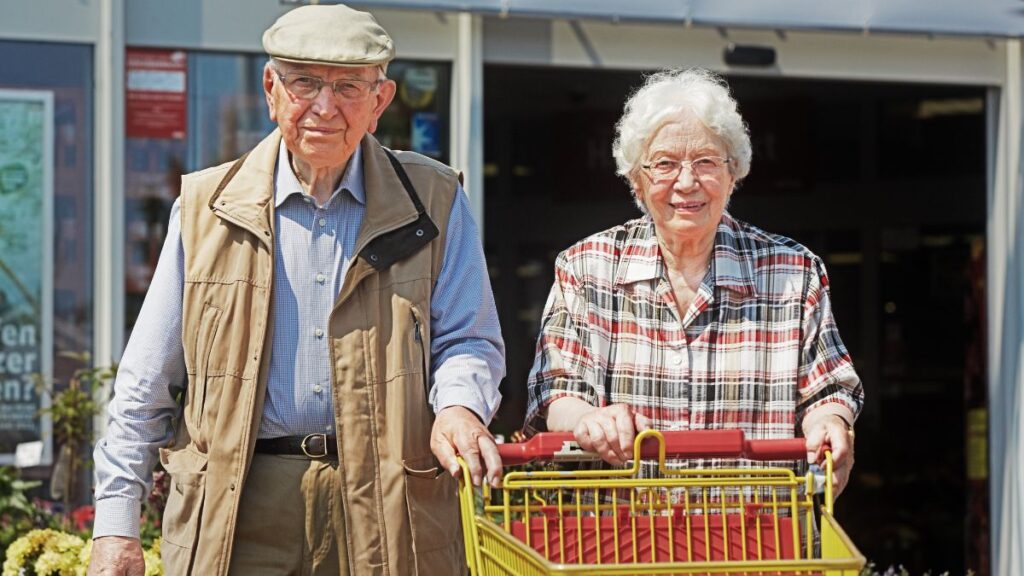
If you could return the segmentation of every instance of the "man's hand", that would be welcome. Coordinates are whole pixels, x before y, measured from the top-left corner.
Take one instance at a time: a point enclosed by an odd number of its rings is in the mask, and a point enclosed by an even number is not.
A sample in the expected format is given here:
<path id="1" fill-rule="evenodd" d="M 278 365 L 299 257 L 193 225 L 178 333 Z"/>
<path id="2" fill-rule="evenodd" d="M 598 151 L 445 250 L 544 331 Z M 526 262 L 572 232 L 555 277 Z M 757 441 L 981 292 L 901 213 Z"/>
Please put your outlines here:
<path id="1" fill-rule="evenodd" d="M 90 563 L 87 571 L 88 576 L 145 576 L 145 566 L 140 539 L 117 536 L 106 536 L 97 538 L 93 542 Z"/>
<path id="2" fill-rule="evenodd" d="M 441 410 L 437 415 L 431 434 L 431 449 L 440 463 L 453 477 L 458 478 L 461 472 L 456 456 L 461 454 L 467 465 L 474 485 L 480 485 L 484 477 L 491 486 L 499 487 L 502 475 L 502 463 L 494 440 L 488 430 L 471 410 L 461 406 L 451 406 Z"/>
<path id="3" fill-rule="evenodd" d="M 806 421 L 803 427 L 808 451 L 808 462 L 814 464 L 823 461 L 825 445 L 829 446 L 832 453 L 833 463 L 833 481 L 834 496 L 838 497 L 847 485 L 854 462 L 854 437 L 852 428 L 848 429 L 846 422 L 838 416 L 833 414 L 828 414 Z"/>

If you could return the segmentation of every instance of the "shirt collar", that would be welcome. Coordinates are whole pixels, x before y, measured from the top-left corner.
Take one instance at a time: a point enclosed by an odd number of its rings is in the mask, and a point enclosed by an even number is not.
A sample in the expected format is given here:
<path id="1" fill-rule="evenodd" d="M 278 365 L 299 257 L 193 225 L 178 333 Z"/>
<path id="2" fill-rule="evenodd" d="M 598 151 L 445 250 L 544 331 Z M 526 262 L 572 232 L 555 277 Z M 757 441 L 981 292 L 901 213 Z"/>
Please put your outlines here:
<path id="1" fill-rule="evenodd" d="M 282 140 L 280 145 L 275 175 L 275 206 L 280 207 L 287 198 L 293 194 L 306 195 L 297 177 L 292 169 L 286 146 Z M 332 198 L 341 190 L 348 190 L 352 197 L 361 204 L 365 204 L 365 192 L 362 162 L 362 146 L 357 146 L 337 187 L 332 194 Z"/>
<path id="2" fill-rule="evenodd" d="M 646 216 L 635 222 L 636 226 L 626 226 L 627 236 L 622 246 L 621 260 L 616 272 L 615 284 L 618 285 L 656 279 L 662 275 L 663 264 L 653 222 L 650 216 Z"/>
<path id="3" fill-rule="evenodd" d="M 717 228 L 710 270 L 711 288 L 718 286 L 745 294 L 755 294 L 752 255 L 747 243 L 746 235 L 736 220 L 725 211 Z M 664 273 L 664 264 L 655 232 L 653 221 L 648 215 L 639 221 L 639 226 L 627 227 L 629 235 L 622 248 L 621 262 L 615 277 L 615 285 L 660 279 Z"/>

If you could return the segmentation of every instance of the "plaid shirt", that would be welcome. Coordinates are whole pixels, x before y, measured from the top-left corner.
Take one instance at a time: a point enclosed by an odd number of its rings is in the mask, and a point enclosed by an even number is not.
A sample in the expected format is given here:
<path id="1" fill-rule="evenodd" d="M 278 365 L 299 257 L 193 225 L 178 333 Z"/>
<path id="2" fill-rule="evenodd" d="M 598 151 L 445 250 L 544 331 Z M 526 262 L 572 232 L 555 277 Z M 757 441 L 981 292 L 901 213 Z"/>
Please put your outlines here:
<path id="1" fill-rule="evenodd" d="M 687 311 L 680 317 L 650 217 L 637 219 L 586 238 L 557 256 L 554 284 L 546 304 L 535 360 L 528 382 L 529 399 L 526 433 L 545 430 L 546 407 L 555 399 L 572 394 L 596 406 L 625 402 L 652 419 L 655 428 L 663 430 L 708 429 L 742 429 L 749 438 L 794 438 L 804 415 L 822 404 L 841 402 L 856 416 L 863 405 L 863 388 L 837 330 L 831 310 L 827 276 L 822 260 L 796 242 L 738 221 L 725 213 L 718 227 L 710 267 Z M 695 467 L 744 466 L 739 462 L 689 461 Z"/>

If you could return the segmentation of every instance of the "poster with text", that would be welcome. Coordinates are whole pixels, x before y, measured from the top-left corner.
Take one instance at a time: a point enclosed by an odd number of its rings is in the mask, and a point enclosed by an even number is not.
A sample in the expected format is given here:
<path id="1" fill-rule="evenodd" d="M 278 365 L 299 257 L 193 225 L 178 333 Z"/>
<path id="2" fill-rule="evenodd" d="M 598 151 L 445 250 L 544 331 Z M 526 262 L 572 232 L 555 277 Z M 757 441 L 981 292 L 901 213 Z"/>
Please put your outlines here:
<path id="1" fill-rule="evenodd" d="M 48 406 L 48 396 L 40 393 L 39 383 L 50 382 L 52 373 L 53 183 L 53 96 L 51 92 L 14 90 L 0 90 L 0 464 L 14 463 L 17 444 L 42 440 L 44 444 L 42 463 L 50 463 L 52 451 L 51 421 L 49 417 L 40 415 L 40 409 Z"/>
<path id="2" fill-rule="evenodd" d="M 187 124 L 187 56 L 185 51 L 136 48 L 128 48 L 125 53 L 126 73 L 125 89 L 126 99 L 126 133 L 129 138 L 185 139 Z"/>

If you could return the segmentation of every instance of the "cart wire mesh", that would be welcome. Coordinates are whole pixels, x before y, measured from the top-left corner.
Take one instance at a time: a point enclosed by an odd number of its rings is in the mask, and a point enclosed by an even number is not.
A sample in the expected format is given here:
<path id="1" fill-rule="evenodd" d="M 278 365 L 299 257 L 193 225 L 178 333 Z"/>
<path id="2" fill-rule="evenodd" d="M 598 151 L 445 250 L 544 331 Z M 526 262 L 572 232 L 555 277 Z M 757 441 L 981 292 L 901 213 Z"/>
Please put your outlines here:
<path id="1" fill-rule="evenodd" d="M 650 478 L 639 478 L 640 459 L 634 459 L 629 468 L 605 470 L 536 470 L 507 472 L 500 489 L 474 488 L 465 464 L 459 493 L 468 564 L 474 576 L 521 576 L 567 574 L 609 575 L 616 574 L 786 574 L 857 575 L 866 562 L 832 516 L 831 455 L 826 453 L 824 500 L 816 519 L 814 497 L 815 481 L 811 472 L 802 477 L 785 468 L 705 469 L 674 469 L 665 465 L 667 455 L 693 457 L 734 455 L 764 460 L 806 455 L 802 439 L 746 441 L 740 431 L 662 432 L 651 430 L 638 434 L 633 453 L 657 458 L 659 474 Z M 531 448 L 547 459 L 586 459 L 567 436 L 548 434 Z M 505 462 L 524 462 L 514 455 L 530 447 L 502 446 Z"/>

